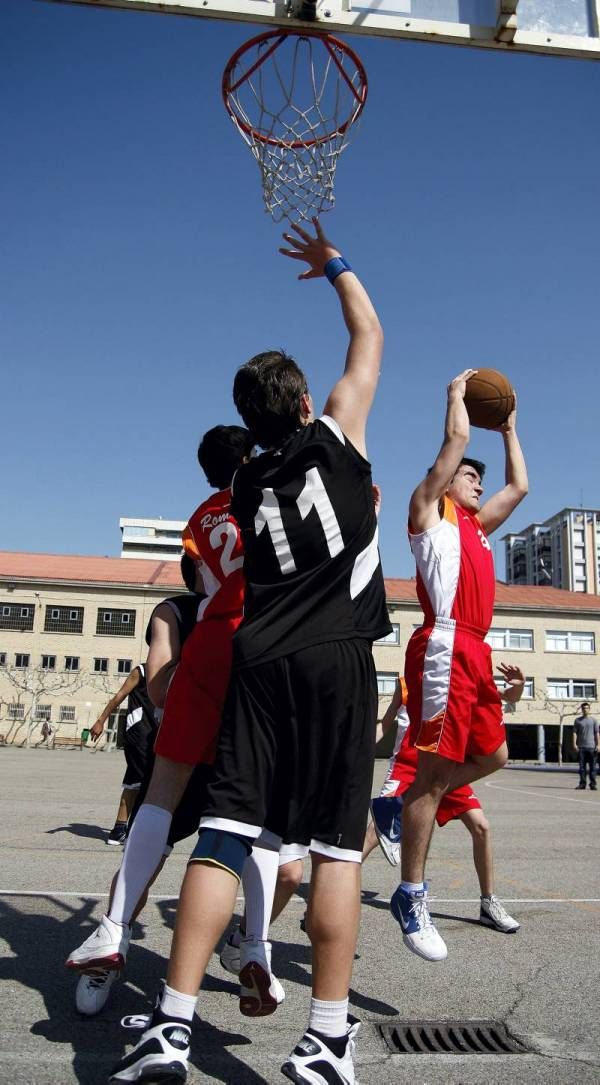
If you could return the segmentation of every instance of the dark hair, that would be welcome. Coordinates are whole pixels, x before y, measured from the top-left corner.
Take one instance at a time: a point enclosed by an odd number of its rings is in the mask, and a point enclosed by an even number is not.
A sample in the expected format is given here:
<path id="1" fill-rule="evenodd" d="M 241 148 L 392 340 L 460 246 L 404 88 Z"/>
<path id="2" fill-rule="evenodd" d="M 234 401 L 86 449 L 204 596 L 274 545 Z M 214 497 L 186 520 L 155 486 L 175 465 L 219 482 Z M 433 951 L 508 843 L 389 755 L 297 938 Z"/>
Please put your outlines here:
<path id="1" fill-rule="evenodd" d="M 486 467 L 484 463 L 475 459 L 464 457 L 458 466 L 468 466 L 474 468 L 479 475 L 480 479 L 484 478 Z"/>
<path id="2" fill-rule="evenodd" d="M 254 443 L 249 431 L 239 426 L 229 426 L 219 425 L 206 432 L 200 442 L 197 453 L 199 463 L 206 476 L 209 485 L 217 489 L 224 489 L 230 486 L 233 476 L 245 457 L 249 456 Z"/>
<path id="3" fill-rule="evenodd" d="M 189 592 L 196 592 L 196 576 L 197 570 L 196 563 L 188 554 L 184 553 L 181 557 L 180 564 L 181 575 L 185 585 Z"/>
<path id="4" fill-rule="evenodd" d="M 585 707 L 590 707 L 590 703 L 591 702 L 586 701 L 582 702 L 580 707 L 583 709 Z"/>
<path id="5" fill-rule="evenodd" d="M 269 351 L 256 355 L 238 370 L 234 379 L 233 398 L 238 411 L 259 445 L 264 448 L 278 447 L 301 425 L 300 399 L 308 390 L 305 376 L 294 360 L 283 351 Z"/>

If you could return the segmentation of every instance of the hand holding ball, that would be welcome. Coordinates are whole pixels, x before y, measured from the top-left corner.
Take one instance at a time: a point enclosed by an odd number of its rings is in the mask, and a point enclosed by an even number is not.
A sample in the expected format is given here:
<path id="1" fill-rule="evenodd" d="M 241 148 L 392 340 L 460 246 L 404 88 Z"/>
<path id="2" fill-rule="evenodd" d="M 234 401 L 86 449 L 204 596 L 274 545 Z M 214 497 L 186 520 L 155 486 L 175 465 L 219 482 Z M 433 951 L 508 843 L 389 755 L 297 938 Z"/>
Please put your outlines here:
<path id="1" fill-rule="evenodd" d="M 505 375 L 495 370 L 487 368 L 479 368 L 475 374 L 468 379 L 464 399 L 470 422 L 473 426 L 488 429 L 496 429 L 505 423 L 515 406 L 515 395 L 509 380 Z"/>

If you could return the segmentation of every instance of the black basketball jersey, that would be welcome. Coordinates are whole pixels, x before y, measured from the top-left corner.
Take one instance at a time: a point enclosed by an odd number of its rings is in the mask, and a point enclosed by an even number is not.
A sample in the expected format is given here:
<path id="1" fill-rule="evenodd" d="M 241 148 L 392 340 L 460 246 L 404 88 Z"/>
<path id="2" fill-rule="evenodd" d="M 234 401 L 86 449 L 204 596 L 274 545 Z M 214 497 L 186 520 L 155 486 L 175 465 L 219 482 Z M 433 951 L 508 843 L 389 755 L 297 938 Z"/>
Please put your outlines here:
<path id="1" fill-rule="evenodd" d="M 145 668 L 144 664 L 138 664 L 137 668 L 140 672 L 141 677 L 137 685 L 128 695 L 127 707 L 126 728 L 128 730 L 143 719 L 148 723 L 155 727 L 154 706 L 151 701 L 147 690 Z"/>
<path id="2" fill-rule="evenodd" d="M 294 433 L 280 449 L 267 451 L 241 467 L 235 475 L 231 510 L 243 533 L 246 588 L 244 619 L 234 638 L 235 660 L 241 665 L 277 658 L 315 644 L 352 638 L 374 641 L 390 632 L 379 553 L 370 464 L 355 450 L 334 420 L 325 416 Z"/>
<path id="3" fill-rule="evenodd" d="M 177 622 L 180 642 L 181 647 L 197 623 L 199 605 L 205 597 L 202 593 L 182 594 L 162 600 L 153 610 L 147 625 L 145 636 L 146 645 L 150 646 L 151 640 L 151 626 L 154 615 L 158 607 L 166 603 L 174 614 Z"/>

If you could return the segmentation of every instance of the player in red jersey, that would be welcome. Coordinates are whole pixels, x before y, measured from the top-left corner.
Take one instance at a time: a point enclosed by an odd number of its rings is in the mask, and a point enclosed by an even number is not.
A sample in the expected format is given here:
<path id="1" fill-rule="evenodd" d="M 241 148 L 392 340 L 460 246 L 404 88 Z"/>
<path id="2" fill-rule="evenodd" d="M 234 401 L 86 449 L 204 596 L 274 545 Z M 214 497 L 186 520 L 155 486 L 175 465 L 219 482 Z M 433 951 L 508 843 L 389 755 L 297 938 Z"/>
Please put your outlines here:
<path id="1" fill-rule="evenodd" d="M 402 880 L 391 902 L 392 913 L 402 927 L 403 941 L 413 951 L 428 960 L 442 960 L 448 950 L 429 917 L 424 879 L 425 862 L 439 804 L 445 793 L 492 773 L 506 763 L 507 755 L 500 698 L 493 680 L 490 648 L 485 639 L 493 617 L 495 573 L 488 535 L 504 523 L 528 491 L 527 471 L 516 431 L 516 407 L 500 429 L 505 449 L 505 486 L 480 506 L 484 464 L 463 457 L 471 433 L 464 398 L 467 383 L 477 370 L 467 369 L 449 384 L 444 440 L 433 467 L 412 494 L 409 510 L 409 537 L 417 568 L 417 593 L 424 612 L 424 623 L 412 636 L 406 652 L 405 672 L 408 688 L 409 740 L 419 753 L 415 780 L 406 793 L 403 814 Z"/>
<path id="2" fill-rule="evenodd" d="M 386 776 L 379 797 L 373 799 L 371 805 L 373 819 L 367 832 L 363 853 L 363 862 L 378 843 L 391 865 L 399 865 L 401 850 L 401 824 L 403 796 L 415 779 L 419 752 L 408 740 L 408 719 L 405 708 L 407 689 L 404 678 L 400 678 L 391 703 L 378 727 L 378 741 L 397 722 L 396 740 Z M 469 784 L 443 794 L 436 815 L 437 826 L 442 827 L 452 820 L 461 820 L 472 837 L 473 859 L 480 886 L 480 922 L 504 933 L 513 933 L 519 929 L 519 923 L 511 917 L 494 893 L 494 867 L 490 828 L 479 801 Z M 500 695 L 503 701 L 514 704 L 521 699 L 525 679 L 520 667 L 501 663 L 498 668 L 506 684 Z"/>
<path id="3" fill-rule="evenodd" d="M 212 765 L 230 669 L 232 635 L 242 619 L 244 588 L 242 543 L 237 525 L 230 515 L 231 480 L 239 465 L 250 456 L 253 442 L 247 429 L 237 426 L 216 426 L 205 434 L 198 449 L 198 459 L 210 485 L 218 490 L 195 511 L 183 534 L 184 549 L 198 565 L 206 595 L 199 604 L 196 625 L 185 641 L 179 663 L 171 679 L 166 696 L 164 712 L 155 744 L 156 760 L 147 792 L 128 836 L 108 915 L 104 916 L 97 930 L 69 957 L 70 966 L 84 971 L 100 967 L 121 969 L 129 946 L 132 918 L 141 895 L 162 860 L 174 812 L 197 765 Z M 208 772 L 199 787 L 204 791 L 208 781 Z M 148 682 L 151 697 L 156 697 L 152 681 Z M 203 802 L 199 795 L 199 818 Z"/>

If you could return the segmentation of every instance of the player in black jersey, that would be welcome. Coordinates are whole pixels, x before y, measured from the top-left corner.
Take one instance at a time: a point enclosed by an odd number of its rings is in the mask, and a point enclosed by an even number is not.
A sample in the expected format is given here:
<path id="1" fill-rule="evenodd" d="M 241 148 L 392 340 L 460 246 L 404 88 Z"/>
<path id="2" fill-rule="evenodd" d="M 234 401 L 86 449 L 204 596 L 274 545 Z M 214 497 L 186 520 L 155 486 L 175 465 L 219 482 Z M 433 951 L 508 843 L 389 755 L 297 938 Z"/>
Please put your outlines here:
<path id="1" fill-rule="evenodd" d="M 191 1024 L 200 983 L 209 958 L 233 911 L 239 876 L 253 842 L 264 827 L 275 839 L 310 845 L 313 862 L 309 914 L 313 954 L 313 989 L 308 1032 L 281 1069 L 294 1082 L 354 1084 L 352 1055 L 358 1023 L 348 1017 L 348 992 L 359 925 L 361 854 L 370 797 L 378 694 L 370 643 L 390 630 L 380 563 L 370 464 L 366 461 L 365 426 L 378 381 L 383 339 L 380 323 L 364 288 L 315 220 L 315 237 L 296 225 L 283 254 L 309 264 L 301 279 L 327 276 L 337 292 L 350 338 L 344 373 L 330 393 L 323 418 L 315 419 L 305 376 L 293 360 L 276 351 L 254 357 L 236 376 L 233 397 L 244 421 L 265 452 L 239 469 L 234 479 L 232 509 L 243 533 L 247 587 L 244 620 L 234 638 L 234 663 L 207 810 L 182 888 L 166 988 L 138 1045 L 114 1069 L 110 1082 L 151 1081 L 161 1071 L 185 1081 Z M 259 992 L 269 981 L 268 963 L 257 953 L 250 978 Z"/>
<path id="2" fill-rule="evenodd" d="M 202 577 L 194 561 L 185 554 L 181 560 L 182 577 L 189 593 L 165 599 L 154 608 L 147 626 L 145 638 L 149 651 L 144 670 L 144 690 L 148 689 L 152 696 L 152 711 L 159 720 L 170 678 L 178 662 L 183 644 L 196 625 L 198 608 L 204 597 Z M 106 1003 L 113 985 L 124 965 L 130 939 L 130 925 L 122 929 L 109 918 L 119 877 L 125 866 L 124 859 L 112 882 L 107 912 L 93 933 L 67 960 L 67 967 L 83 972 L 76 989 L 75 998 L 77 1009 L 88 1016 L 96 1015 Z M 148 891 L 175 843 L 196 832 L 202 807 L 202 796 L 208 777 L 208 766 L 197 766 L 175 812 L 164 851 L 158 853 L 151 876 L 136 899 L 131 921 L 137 917 L 146 903 Z M 154 752 L 151 744 L 139 746 L 140 783 L 135 793 L 137 797 L 129 819 L 130 829 L 143 802 L 151 779 L 155 760 Z M 156 734 L 157 723 L 152 729 L 152 735 Z"/>

